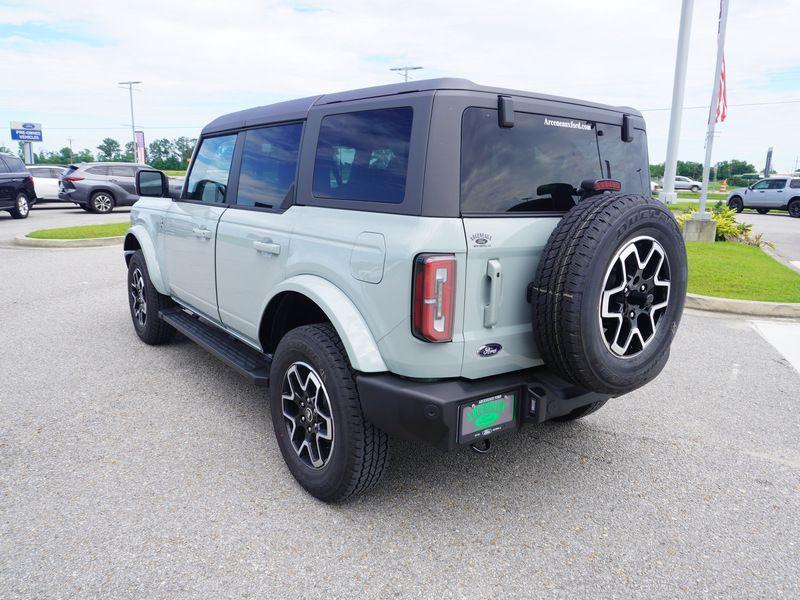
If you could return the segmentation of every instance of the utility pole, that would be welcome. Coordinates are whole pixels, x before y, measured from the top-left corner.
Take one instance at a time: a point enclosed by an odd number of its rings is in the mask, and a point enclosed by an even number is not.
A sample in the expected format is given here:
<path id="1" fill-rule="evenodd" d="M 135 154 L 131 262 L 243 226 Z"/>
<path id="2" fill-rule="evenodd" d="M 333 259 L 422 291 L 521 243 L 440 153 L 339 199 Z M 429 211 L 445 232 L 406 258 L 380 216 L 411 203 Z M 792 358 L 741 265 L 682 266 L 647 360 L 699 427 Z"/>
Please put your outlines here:
<path id="1" fill-rule="evenodd" d="M 401 67 L 397 67 L 388 69 L 391 71 L 397 72 L 401 72 L 405 82 L 408 82 L 409 78 L 408 72 L 412 70 L 420 70 L 425 67 L 419 66 L 403 66 Z"/>
<path id="2" fill-rule="evenodd" d="M 708 193 L 709 173 L 720 94 L 720 85 L 722 68 L 724 57 L 724 47 L 729 0 L 721 0 L 719 23 L 717 56 L 714 82 L 710 107 L 706 140 L 706 151 L 703 170 L 702 186 L 698 212 L 693 218 L 697 220 L 710 220 L 710 215 L 706 210 L 706 205 Z"/>
<path id="3" fill-rule="evenodd" d="M 69 149 L 69 162 L 72 163 L 73 161 L 73 148 L 72 150 L 73 139 L 72 137 L 68 137 Z"/>
<path id="4" fill-rule="evenodd" d="M 681 16 L 673 87 L 673 91 L 666 159 L 662 190 L 659 195 L 659 199 L 666 204 L 673 204 L 677 199 L 674 186 L 677 162 L 677 155 L 681 125 L 685 86 L 686 70 L 691 30 L 694 0 L 682 0 Z"/>
<path id="5" fill-rule="evenodd" d="M 127 86 L 129 91 L 130 104 L 131 120 L 131 127 L 133 147 L 133 162 L 137 161 L 136 160 L 136 140 L 135 127 L 134 114 L 133 91 L 133 86 L 142 83 L 141 81 L 127 81 L 123 82 L 119 82 L 119 86 Z"/>

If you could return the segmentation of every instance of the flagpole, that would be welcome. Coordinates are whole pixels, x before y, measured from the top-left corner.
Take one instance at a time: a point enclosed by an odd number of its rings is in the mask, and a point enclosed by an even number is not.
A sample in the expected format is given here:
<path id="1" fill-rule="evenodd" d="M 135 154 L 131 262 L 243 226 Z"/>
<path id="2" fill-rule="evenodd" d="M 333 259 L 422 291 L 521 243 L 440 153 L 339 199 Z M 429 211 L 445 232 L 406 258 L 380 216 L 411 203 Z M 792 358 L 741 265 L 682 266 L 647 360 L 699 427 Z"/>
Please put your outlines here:
<path id="1" fill-rule="evenodd" d="M 724 46 L 729 0 L 721 0 L 718 35 L 717 59 L 709 113 L 708 126 L 706 140 L 705 156 L 699 210 L 693 219 L 702 220 L 710 220 L 710 215 L 706 210 L 711 160 L 717 112 L 719 105 L 720 85 L 722 69 L 724 58 Z"/>
<path id="2" fill-rule="evenodd" d="M 674 187 L 675 181 L 678 148 L 682 118 L 686 70 L 691 30 L 694 0 L 682 0 L 681 14 L 674 76 L 672 101 L 665 167 L 662 189 L 659 195 L 659 199 L 666 204 L 673 204 L 677 198 Z"/>

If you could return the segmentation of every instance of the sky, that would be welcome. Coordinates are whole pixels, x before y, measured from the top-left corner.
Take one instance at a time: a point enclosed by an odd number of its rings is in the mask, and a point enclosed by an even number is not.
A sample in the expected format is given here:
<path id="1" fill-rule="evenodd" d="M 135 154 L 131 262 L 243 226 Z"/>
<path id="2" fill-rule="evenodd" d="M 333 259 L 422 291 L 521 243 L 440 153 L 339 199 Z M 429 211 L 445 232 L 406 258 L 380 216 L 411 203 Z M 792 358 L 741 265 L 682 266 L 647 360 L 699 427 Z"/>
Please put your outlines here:
<path id="1" fill-rule="evenodd" d="M 681 0 L 595 0 L 471 2 L 467 0 L 356 1 L 352 0 L 238 0 L 107 1 L 0 0 L 0 144 L 13 148 L 7 124 L 11 121 L 42 122 L 45 140 L 33 148 L 55 150 L 72 142 L 73 149 L 93 149 L 105 136 L 130 141 L 128 92 L 117 81 L 142 80 L 134 96 L 137 128 L 144 129 L 148 142 L 160 137 L 197 136 L 203 125 L 227 112 L 293 98 L 394 82 L 402 79 L 389 68 L 408 64 L 424 66 L 413 78 L 462 77 L 478 83 L 634 107 L 642 110 L 647 122 L 651 164 L 665 158 Z M 767 147 L 774 146 L 773 166 L 780 172 L 792 171 L 800 157 L 800 54 L 797 50 L 800 14 L 795 0 L 731 0 L 726 49 L 729 111 L 727 120 L 718 126 L 712 161 L 742 158 L 763 169 Z M 718 0 L 695 0 L 685 100 L 683 112 L 679 159 L 701 162 L 715 63 Z"/>

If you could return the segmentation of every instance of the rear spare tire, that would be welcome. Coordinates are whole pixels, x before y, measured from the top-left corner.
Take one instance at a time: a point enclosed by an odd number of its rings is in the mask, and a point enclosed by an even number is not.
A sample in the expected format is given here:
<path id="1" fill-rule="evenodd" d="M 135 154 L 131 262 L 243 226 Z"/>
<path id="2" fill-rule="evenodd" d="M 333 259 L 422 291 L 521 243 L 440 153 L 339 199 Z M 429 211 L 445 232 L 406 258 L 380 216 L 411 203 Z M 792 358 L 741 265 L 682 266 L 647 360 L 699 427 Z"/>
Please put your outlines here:
<path id="1" fill-rule="evenodd" d="M 634 390 L 656 377 L 666 364 L 671 343 L 681 317 L 685 299 L 687 276 L 686 254 L 682 235 L 671 212 L 658 200 L 631 194 L 605 194 L 584 200 L 568 212 L 552 232 L 539 261 L 532 290 L 532 314 L 535 339 L 544 362 L 564 378 L 586 389 L 600 393 L 618 395 Z"/>

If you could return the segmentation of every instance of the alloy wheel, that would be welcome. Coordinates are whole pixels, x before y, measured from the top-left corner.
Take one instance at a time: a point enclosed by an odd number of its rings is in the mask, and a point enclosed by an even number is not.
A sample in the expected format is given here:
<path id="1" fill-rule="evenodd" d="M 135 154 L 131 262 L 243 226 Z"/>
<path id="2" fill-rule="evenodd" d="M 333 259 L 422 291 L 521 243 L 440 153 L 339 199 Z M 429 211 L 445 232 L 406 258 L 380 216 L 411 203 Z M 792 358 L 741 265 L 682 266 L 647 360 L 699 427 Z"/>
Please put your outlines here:
<path id="1" fill-rule="evenodd" d="M 636 357 L 654 338 L 668 305 L 671 287 L 669 262 L 664 249 L 659 242 L 649 236 L 641 236 L 628 241 L 614 256 L 607 270 L 600 302 L 599 318 L 601 331 L 606 348 L 615 356 L 626 359 Z"/>
<path id="2" fill-rule="evenodd" d="M 93 199 L 93 204 L 96 211 L 102 213 L 109 212 L 112 208 L 113 202 L 112 197 L 104 193 L 100 193 L 95 195 Z"/>
<path id="3" fill-rule="evenodd" d="M 792 217 L 799 218 L 800 218 L 800 202 L 795 201 L 790 204 L 788 208 L 789 208 L 789 213 Z"/>
<path id="4" fill-rule="evenodd" d="M 28 215 L 30 209 L 29 204 L 27 198 L 24 194 L 19 194 L 16 201 L 18 213 L 24 217 Z"/>
<path id="5" fill-rule="evenodd" d="M 130 290 L 132 301 L 132 309 L 134 319 L 140 328 L 144 327 L 147 317 L 147 306 L 144 279 L 141 270 L 137 267 L 133 272 L 131 279 Z"/>
<path id="6" fill-rule="evenodd" d="M 322 469 L 331 458 L 334 444 L 334 421 L 329 397 L 323 381 L 311 365 L 303 362 L 295 362 L 286 371 L 283 378 L 281 404 L 286 430 L 293 448 L 300 460 L 313 469 Z"/>

